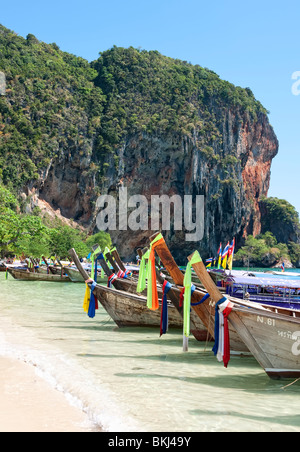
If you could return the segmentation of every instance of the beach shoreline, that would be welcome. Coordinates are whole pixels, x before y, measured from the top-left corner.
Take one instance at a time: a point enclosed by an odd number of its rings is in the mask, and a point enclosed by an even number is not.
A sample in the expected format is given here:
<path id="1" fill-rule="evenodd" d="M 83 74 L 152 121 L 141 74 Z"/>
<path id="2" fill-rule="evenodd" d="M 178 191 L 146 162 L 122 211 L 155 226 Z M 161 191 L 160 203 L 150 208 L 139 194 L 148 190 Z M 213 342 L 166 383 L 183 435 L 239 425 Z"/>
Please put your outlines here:
<path id="1" fill-rule="evenodd" d="M 53 387 L 38 374 L 34 366 L 22 361 L 10 357 L 0 356 L 0 432 L 95 432 L 101 430 L 92 425 L 87 416 L 80 408 L 71 405 L 64 394 Z"/>

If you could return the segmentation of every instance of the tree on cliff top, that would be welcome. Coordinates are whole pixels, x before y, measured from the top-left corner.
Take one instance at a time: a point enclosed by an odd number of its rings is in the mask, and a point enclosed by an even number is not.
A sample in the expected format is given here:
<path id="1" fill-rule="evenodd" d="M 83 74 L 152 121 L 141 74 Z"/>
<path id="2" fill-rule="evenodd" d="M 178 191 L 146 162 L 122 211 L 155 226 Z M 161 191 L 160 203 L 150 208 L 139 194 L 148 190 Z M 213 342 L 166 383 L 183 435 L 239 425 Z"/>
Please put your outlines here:
<path id="1" fill-rule="evenodd" d="M 260 202 L 260 208 L 262 215 L 261 225 L 262 227 L 262 233 L 269 231 L 274 235 L 279 243 L 287 243 L 292 242 L 300 244 L 300 225 L 298 212 L 296 210 L 290 203 L 284 200 L 273 197 L 269 198 L 263 198 Z"/>

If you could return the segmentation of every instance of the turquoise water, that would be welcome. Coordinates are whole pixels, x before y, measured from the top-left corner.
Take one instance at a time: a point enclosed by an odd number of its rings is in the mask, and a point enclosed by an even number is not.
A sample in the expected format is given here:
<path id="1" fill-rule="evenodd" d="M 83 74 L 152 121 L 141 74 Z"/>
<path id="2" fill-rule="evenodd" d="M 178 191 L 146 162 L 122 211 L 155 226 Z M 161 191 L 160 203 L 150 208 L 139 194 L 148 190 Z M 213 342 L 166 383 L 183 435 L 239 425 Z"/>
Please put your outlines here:
<path id="1" fill-rule="evenodd" d="M 0 355 L 13 356 L 30 363 L 38 369 L 39 373 L 85 411 L 92 422 L 111 432 L 124 431 L 173 432 L 220 431 L 300 431 L 300 382 L 285 387 L 289 382 L 271 381 L 252 357 L 232 357 L 227 370 L 217 361 L 211 352 L 211 344 L 199 343 L 191 336 L 188 353 L 183 354 L 181 331 L 174 331 L 159 339 L 159 329 L 135 328 L 118 329 L 101 307 L 94 320 L 89 319 L 82 309 L 85 288 L 82 284 L 14 281 L 11 276 L 6 282 L 4 273 L 0 273 Z"/>

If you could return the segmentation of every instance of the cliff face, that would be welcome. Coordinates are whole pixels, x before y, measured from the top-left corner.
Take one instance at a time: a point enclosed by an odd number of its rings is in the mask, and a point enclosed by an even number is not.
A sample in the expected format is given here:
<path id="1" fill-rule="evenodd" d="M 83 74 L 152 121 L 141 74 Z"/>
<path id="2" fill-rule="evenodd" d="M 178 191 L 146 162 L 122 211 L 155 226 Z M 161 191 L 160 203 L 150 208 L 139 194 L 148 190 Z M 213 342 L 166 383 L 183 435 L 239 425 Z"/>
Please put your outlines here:
<path id="1" fill-rule="evenodd" d="M 6 95 L 0 97 L 0 177 L 6 185 L 12 186 L 21 193 L 29 211 L 35 206 L 49 206 L 67 218 L 72 218 L 92 231 L 96 229 L 97 199 L 100 194 L 112 194 L 117 200 L 120 187 L 126 187 L 129 195 L 145 195 L 150 207 L 151 195 L 193 195 L 204 195 L 205 205 L 203 239 L 195 243 L 185 241 L 185 231 L 175 231 L 171 215 L 170 230 L 164 232 L 175 258 L 184 263 L 187 254 L 197 248 L 206 256 L 215 254 L 220 242 L 224 243 L 236 236 L 238 245 L 247 234 L 259 234 L 260 228 L 259 198 L 268 194 L 271 162 L 278 150 L 278 143 L 264 108 L 254 97 L 250 89 L 242 89 L 222 80 L 212 71 L 165 57 L 156 52 L 139 51 L 135 49 L 114 48 L 102 54 L 98 60 L 92 63 L 60 51 L 57 46 L 44 44 L 31 35 L 25 40 L 0 25 L 0 69 L 6 75 Z M 135 255 L 135 248 L 146 243 L 145 236 L 151 235 L 150 222 L 148 231 L 111 231 L 112 237 L 123 256 L 128 258 Z"/>
<path id="2" fill-rule="evenodd" d="M 145 195 L 150 205 L 151 195 L 179 195 L 183 198 L 184 194 L 204 195 L 205 204 L 204 221 L 204 238 L 197 243 L 185 241 L 185 231 L 180 232 L 172 230 L 163 232 L 177 261 L 184 262 L 186 254 L 198 249 L 205 255 L 215 255 L 220 241 L 224 243 L 236 236 L 238 246 L 247 234 L 260 234 L 260 220 L 259 199 L 267 194 L 269 186 L 271 161 L 278 151 L 277 139 L 265 115 L 260 115 L 256 122 L 250 120 L 247 114 L 241 116 L 236 112 L 228 111 L 219 121 L 224 144 L 219 151 L 223 158 L 214 158 L 205 154 L 197 147 L 197 136 L 180 138 L 172 135 L 152 136 L 141 134 L 129 138 L 121 152 L 118 177 L 108 188 L 108 192 L 118 198 L 118 185 L 128 187 L 128 196 L 139 194 Z M 111 233 L 113 240 L 127 257 L 136 246 L 145 244 L 145 232 L 133 232 L 129 230 L 121 233 Z M 150 230 L 146 235 L 152 234 Z"/>
<path id="3" fill-rule="evenodd" d="M 128 137 L 118 152 L 119 159 L 117 169 L 113 164 L 107 169 L 105 185 L 102 193 L 113 195 L 118 201 L 120 187 L 127 187 L 128 197 L 136 195 L 143 195 L 147 198 L 149 206 L 149 230 L 133 231 L 111 231 L 112 240 L 117 246 L 123 256 L 132 257 L 134 248 L 147 244 L 147 238 L 152 234 L 150 216 L 151 195 L 180 195 L 191 194 L 195 200 L 196 195 L 204 195 L 205 207 L 204 218 L 204 238 L 198 242 L 186 242 L 185 237 L 186 231 L 174 231 L 172 209 L 170 230 L 163 232 L 176 259 L 182 262 L 182 257 L 198 248 L 205 255 L 214 255 L 220 242 L 224 243 L 236 237 L 238 247 L 243 238 L 249 234 L 256 235 L 261 232 L 261 217 L 259 203 L 261 197 L 266 196 L 269 188 L 271 162 L 278 150 L 278 143 L 273 130 L 264 114 L 259 115 L 257 121 L 251 120 L 247 114 L 242 115 L 229 110 L 219 120 L 224 146 L 213 156 L 199 150 L 197 133 L 193 138 L 170 134 L 154 135 L 139 133 Z M 94 206 L 97 198 L 93 178 L 88 170 L 91 164 L 90 159 L 75 152 L 73 156 L 69 155 L 51 165 L 49 170 L 36 193 L 38 197 L 48 202 L 55 208 L 59 207 L 62 214 L 68 218 L 72 218 L 92 228 L 96 226 L 97 210 Z M 117 204 L 117 226 L 119 221 Z"/>

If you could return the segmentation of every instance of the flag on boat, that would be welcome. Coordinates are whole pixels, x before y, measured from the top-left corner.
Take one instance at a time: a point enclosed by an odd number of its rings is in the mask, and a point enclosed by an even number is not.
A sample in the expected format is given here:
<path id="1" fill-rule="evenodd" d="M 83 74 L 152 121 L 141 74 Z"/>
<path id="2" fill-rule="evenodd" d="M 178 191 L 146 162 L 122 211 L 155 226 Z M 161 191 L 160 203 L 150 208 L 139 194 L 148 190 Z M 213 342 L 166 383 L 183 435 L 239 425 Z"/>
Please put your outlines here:
<path id="1" fill-rule="evenodd" d="M 220 246 L 218 252 L 218 269 L 222 268 L 221 267 L 222 253 L 222 243 L 220 243 Z"/>
<path id="2" fill-rule="evenodd" d="M 228 253 L 230 246 L 229 242 L 228 242 L 224 250 L 223 249 L 222 258 L 222 265 L 223 269 L 226 269 L 227 263 Z"/>
<path id="3" fill-rule="evenodd" d="M 231 243 L 228 252 L 228 263 L 227 263 L 229 271 L 230 270 L 232 270 L 233 263 L 233 259 L 235 246 L 235 238 L 234 238 Z"/>
<path id="4" fill-rule="evenodd" d="M 218 261 L 219 256 L 222 246 L 221 242 L 215 258 L 213 260 L 213 264 L 215 267 Z"/>
<path id="5" fill-rule="evenodd" d="M 211 267 L 214 260 L 212 257 L 208 259 L 206 259 L 206 268 L 207 268 Z"/>

